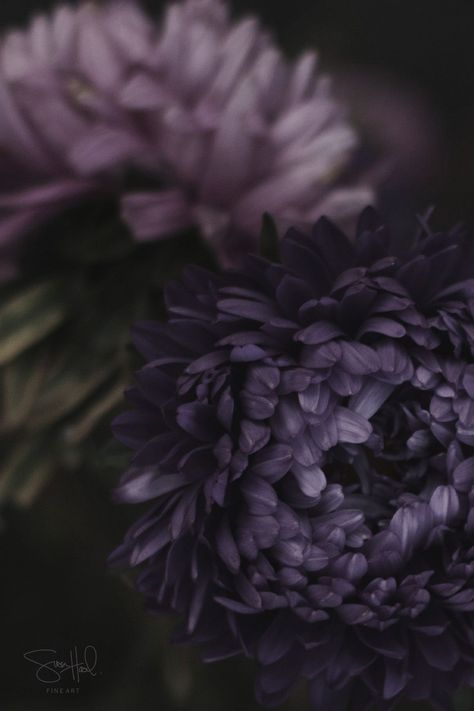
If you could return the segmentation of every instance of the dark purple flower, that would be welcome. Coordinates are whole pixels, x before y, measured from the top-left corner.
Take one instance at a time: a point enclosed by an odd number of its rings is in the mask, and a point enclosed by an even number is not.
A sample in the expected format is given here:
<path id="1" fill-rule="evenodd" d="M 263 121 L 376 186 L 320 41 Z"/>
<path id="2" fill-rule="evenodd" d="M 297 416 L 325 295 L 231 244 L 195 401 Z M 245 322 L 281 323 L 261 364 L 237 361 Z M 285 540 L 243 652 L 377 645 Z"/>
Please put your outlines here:
<path id="1" fill-rule="evenodd" d="M 134 341 L 147 360 L 128 396 L 135 408 L 114 421 L 115 435 L 136 452 L 116 494 L 119 502 L 151 502 L 152 507 L 130 530 L 112 558 L 115 563 L 139 567 L 138 585 L 153 610 L 174 610 L 185 620 L 181 638 L 202 646 L 207 661 L 242 653 L 259 660 L 257 696 L 271 706 L 283 700 L 296 680 L 308 679 L 314 709 L 367 709 L 375 700 L 381 709 L 391 708 L 401 695 L 430 701 L 447 710 L 452 692 L 461 684 L 474 685 L 474 270 L 472 244 L 462 232 L 432 233 L 426 224 L 404 250 L 370 208 L 361 215 L 354 245 L 326 219 L 319 220 L 310 236 L 291 229 L 281 243 L 281 264 L 250 256 L 242 270 L 216 275 L 192 267 L 167 290 L 168 323 L 138 323 Z"/>

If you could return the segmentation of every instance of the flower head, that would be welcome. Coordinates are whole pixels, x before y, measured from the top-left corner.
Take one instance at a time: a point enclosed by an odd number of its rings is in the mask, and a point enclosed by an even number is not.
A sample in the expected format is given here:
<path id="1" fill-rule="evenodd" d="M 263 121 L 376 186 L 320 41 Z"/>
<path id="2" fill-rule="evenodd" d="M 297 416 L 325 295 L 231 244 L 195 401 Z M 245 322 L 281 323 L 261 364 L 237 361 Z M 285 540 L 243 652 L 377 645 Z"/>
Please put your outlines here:
<path id="1" fill-rule="evenodd" d="M 65 170 L 90 173 L 98 170 L 100 164 L 106 164 L 110 156 L 81 153 L 80 142 L 99 125 L 106 126 L 124 119 L 118 115 L 114 100 L 134 65 L 145 60 L 151 50 L 152 27 L 135 4 L 126 0 L 105 3 L 102 7 L 83 2 L 76 10 L 64 5 L 58 7 L 50 17 L 40 15 L 34 19 L 26 32 L 12 31 L 1 40 L 1 83 L 3 107 L 2 146 L 7 153 L 38 174 L 59 174 Z M 123 138 L 117 141 L 116 151 L 124 154 L 125 147 Z"/>
<path id="2" fill-rule="evenodd" d="M 227 261 L 242 252 L 257 238 L 262 212 L 274 210 L 276 217 L 292 221 L 310 221 L 323 212 L 342 218 L 351 217 L 371 193 L 364 187 L 338 185 L 338 177 L 349 162 L 358 140 L 340 105 L 333 98 L 326 81 L 317 74 L 314 55 L 308 53 L 293 65 L 287 62 L 253 16 L 234 24 L 222 0 L 187 0 L 169 5 L 159 26 L 155 26 L 132 0 L 113 0 L 100 7 L 87 2 L 74 10 L 62 5 L 51 17 L 37 16 L 27 32 L 9 32 L 0 43 L 0 146 L 5 157 L 0 172 L 0 257 L 3 263 L 19 249 L 20 238 L 73 202 L 103 193 L 115 195 L 121 204 L 122 216 L 138 239 L 158 239 L 197 224 Z M 124 174 L 132 169 L 142 171 L 151 190 L 133 191 Z"/>
<path id="3" fill-rule="evenodd" d="M 146 120 L 153 134 L 156 155 L 176 184 L 172 193 L 132 195 L 124 201 L 124 212 L 140 239 L 156 238 L 157 225 L 166 223 L 173 213 L 199 224 L 204 232 L 229 258 L 255 244 L 264 211 L 287 223 L 312 222 L 323 213 L 342 218 L 353 217 L 368 198 L 367 187 L 334 185 L 342 170 L 347 166 L 358 143 L 356 133 L 347 120 L 343 107 L 333 98 L 327 79 L 318 73 L 316 54 L 307 52 L 294 63 L 288 62 L 255 17 L 246 17 L 237 23 L 231 22 L 226 4 L 220 0 L 189 0 L 170 6 L 165 16 L 156 49 L 149 65 L 137 70 L 121 93 L 122 104 Z"/>
<path id="4" fill-rule="evenodd" d="M 387 709 L 403 694 L 413 699 L 429 699 L 447 709 L 451 692 L 461 683 L 472 684 L 474 585 L 474 294 L 472 245 L 459 230 L 437 234 L 424 227 L 406 249 L 399 247 L 372 209 L 360 217 L 356 241 L 352 244 L 333 224 L 322 218 L 310 234 L 291 229 L 281 243 L 281 264 L 250 256 L 241 270 L 215 275 L 192 267 L 167 292 L 168 323 L 138 323 L 134 341 L 147 360 L 128 395 L 134 409 L 115 420 L 115 434 L 136 452 L 116 494 L 120 502 L 151 502 L 152 508 L 131 528 L 112 560 L 141 569 L 137 583 L 152 609 L 177 611 L 184 620 L 183 638 L 202 646 L 207 661 L 243 652 L 259 660 L 257 698 L 271 705 L 281 701 L 298 678 L 308 679 L 315 709 L 363 708 L 375 702 Z"/>
<path id="5" fill-rule="evenodd" d="M 135 3 L 117 0 L 101 7 L 85 2 L 76 9 L 60 5 L 51 16 L 36 16 L 26 32 L 11 31 L 0 40 L 0 147 L 3 155 L 0 173 L 0 266 L 6 269 L 18 255 L 22 240 L 43 222 L 77 201 L 120 190 L 120 172 L 124 166 L 138 162 L 143 146 L 116 102 L 117 93 L 134 65 L 143 60 L 151 50 L 151 26 Z"/>

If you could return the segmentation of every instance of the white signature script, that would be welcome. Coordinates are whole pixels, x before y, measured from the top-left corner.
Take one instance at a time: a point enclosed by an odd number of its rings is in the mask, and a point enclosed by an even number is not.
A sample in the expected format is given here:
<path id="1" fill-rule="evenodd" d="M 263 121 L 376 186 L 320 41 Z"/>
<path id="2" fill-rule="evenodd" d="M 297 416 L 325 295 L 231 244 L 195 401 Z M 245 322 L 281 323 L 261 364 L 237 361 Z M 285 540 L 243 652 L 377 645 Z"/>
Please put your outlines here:
<path id="1" fill-rule="evenodd" d="M 86 645 L 81 652 L 77 646 L 69 650 L 62 659 L 58 658 L 58 652 L 53 649 L 38 649 L 29 651 L 24 653 L 24 658 L 36 666 L 36 679 L 45 684 L 55 684 L 59 682 L 65 674 L 69 672 L 74 682 L 79 683 L 82 675 L 96 676 L 97 656 L 97 651 L 95 647 L 91 645 Z"/>

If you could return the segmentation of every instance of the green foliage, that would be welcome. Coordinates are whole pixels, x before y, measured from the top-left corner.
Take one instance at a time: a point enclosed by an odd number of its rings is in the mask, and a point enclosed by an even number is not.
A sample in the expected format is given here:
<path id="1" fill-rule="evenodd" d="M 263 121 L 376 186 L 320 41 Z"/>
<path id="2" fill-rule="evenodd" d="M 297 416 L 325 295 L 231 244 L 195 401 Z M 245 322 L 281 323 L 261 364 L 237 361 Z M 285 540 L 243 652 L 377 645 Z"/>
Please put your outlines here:
<path id="1" fill-rule="evenodd" d="M 67 315 L 67 307 L 61 297 L 62 293 L 60 279 L 53 279 L 31 284 L 24 287 L 4 302 L 0 302 L 0 365 L 4 365 L 55 330 L 65 319 Z"/>
<path id="2" fill-rule="evenodd" d="M 49 226 L 52 241 L 44 243 L 44 252 L 24 265 L 25 276 L 20 281 L 0 290 L 0 506 L 11 504 L 29 506 L 50 476 L 60 469 L 76 469 L 84 465 L 94 471 L 101 450 L 110 439 L 110 420 L 122 401 L 122 394 L 139 361 L 130 344 L 130 328 L 134 321 L 143 318 L 159 318 L 163 315 L 162 288 L 169 279 L 178 276 L 184 265 L 190 262 L 214 267 L 210 254 L 195 234 L 191 233 L 153 244 L 135 245 L 108 203 L 95 205 L 88 211 L 71 211 Z"/>

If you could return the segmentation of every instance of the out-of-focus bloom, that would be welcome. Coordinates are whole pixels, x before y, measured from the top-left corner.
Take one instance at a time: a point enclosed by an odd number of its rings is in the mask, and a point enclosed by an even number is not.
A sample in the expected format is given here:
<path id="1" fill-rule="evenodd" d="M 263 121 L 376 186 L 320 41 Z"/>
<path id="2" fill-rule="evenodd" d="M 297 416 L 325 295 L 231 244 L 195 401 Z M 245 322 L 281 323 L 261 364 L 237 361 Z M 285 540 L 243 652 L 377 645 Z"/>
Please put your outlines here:
<path id="1" fill-rule="evenodd" d="M 121 168 L 136 163 L 143 148 L 140 139 L 117 104 L 117 95 L 135 64 L 146 59 L 151 50 L 151 27 L 139 8 L 132 3 L 118 0 L 100 7 L 87 2 L 76 9 L 61 5 L 51 17 L 40 16 L 33 20 L 28 32 L 12 31 L 0 41 L 0 151 L 1 155 L 0 182 L 0 268 L 7 269 L 9 260 L 17 256 L 21 240 L 40 224 L 73 203 L 99 193 L 120 191 Z"/>
<path id="2" fill-rule="evenodd" d="M 152 609 L 177 611 L 184 620 L 183 638 L 203 646 L 205 659 L 214 660 L 242 652 L 258 659 L 257 698 L 270 705 L 280 703 L 296 679 L 308 679 L 315 710 L 366 709 L 375 701 L 381 709 L 391 708 L 401 695 L 430 701 L 447 710 L 453 690 L 461 684 L 473 684 L 474 627 L 474 318 L 473 243 L 461 232 L 431 233 L 425 223 L 406 251 L 398 248 L 373 210 L 363 212 L 353 245 L 330 221 L 320 219 L 310 235 L 291 229 L 280 244 L 281 264 L 250 256 L 241 270 L 215 275 L 193 268 L 167 290 L 168 323 L 138 323 L 134 342 L 147 360 L 128 396 L 135 408 L 114 421 L 116 436 L 136 452 L 116 494 L 119 502 L 151 502 L 152 507 L 130 530 L 111 561 L 140 568 L 137 583 Z"/>
<path id="3" fill-rule="evenodd" d="M 28 31 L 7 33 L 0 45 L 0 149 L 4 158 L 0 172 L 0 254 L 17 249 L 19 238 L 70 203 L 105 190 L 122 198 L 122 214 L 138 240 L 156 239 L 198 225 L 227 261 L 254 244 L 264 210 L 285 222 L 310 222 L 323 213 L 342 219 L 351 217 L 371 195 L 366 187 L 338 183 L 359 141 L 340 104 L 333 98 L 326 79 L 318 76 L 313 53 L 304 54 L 294 65 L 287 62 L 253 16 L 231 23 L 226 5 L 219 0 L 188 0 L 168 6 L 160 27 L 155 27 L 132 1 L 116 0 L 101 6 L 85 4 L 76 9 L 61 6 L 50 18 L 36 17 Z M 124 169 L 141 169 L 156 185 L 148 192 L 130 192 L 124 181 Z"/>
<path id="4" fill-rule="evenodd" d="M 156 50 L 148 67 L 139 69 L 124 88 L 121 97 L 122 104 L 145 120 L 152 134 L 157 160 L 161 160 L 176 186 L 173 191 L 130 196 L 124 203 L 125 214 L 141 239 L 156 238 L 157 225 L 178 221 L 186 215 L 189 223 L 198 222 L 205 233 L 225 250 L 233 252 L 232 236 L 238 240 L 235 249 L 242 252 L 243 236 L 247 236 L 251 247 L 259 231 L 263 212 L 268 211 L 287 222 L 311 222 L 323 213 L 342 218 L 353 217 L 367 199 L 367 188 L 334 187 L 334 183 L 348 163 L 357 143 L 357 136 L 347 121 L 342 107 L 333 97 L 326 78 L 318 76 L 315 53 L 306 53 L 293 64 L 288 63 L 254 17 L 248 17 L 235 24 L 230 22 L 227 6 L 219 0 L 190 0 L 171 5 L 166 15 Z"/>

